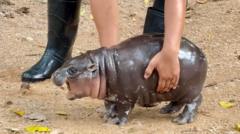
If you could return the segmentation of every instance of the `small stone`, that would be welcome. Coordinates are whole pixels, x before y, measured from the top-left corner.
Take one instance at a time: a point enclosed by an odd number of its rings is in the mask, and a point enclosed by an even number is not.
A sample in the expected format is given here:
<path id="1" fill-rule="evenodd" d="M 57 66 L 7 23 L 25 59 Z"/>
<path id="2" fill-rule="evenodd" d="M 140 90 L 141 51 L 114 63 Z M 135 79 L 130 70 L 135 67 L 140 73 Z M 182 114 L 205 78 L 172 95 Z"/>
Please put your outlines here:
<path id="1" fill-rule="evenodd" d="M 5 106 L 8 106 L 13 104 L 13 102 L 11 101 L 6 101 L 5 104 Z"/>
<path id="2" fill-rule="evenodd" d="M 29 94 L 30 92 L 30 83 L 24 82 L 21 84 L 20 91 L 20 93 L 23 95 Z"/>
<path id="3" fill-rule="evenodd" d="M 233 12 L 231 10 L 227 10 L 226 13 L 229 14 Z"/>
<path id="4" fill-rule="evenodd" d="M 29 14 L 30 12 L 29 8 L 30 9 L 31 8 L 26 7 L 22 7 L 14 11 L 17 13 L 20 14 Z"/>
<path id="5" fill-rule="evenodd" d="M 136 13 L 132 13 L 128 16 L 131 17 L 136 17 Z"/>
<path id="6" fill-rule="evenodd" d="M 30 83 L 24 82 L 21 84 L 21 89 L 28 89 L 29 91 L 30 87 Z"/>
<path id="7" fill-rule="evenodd" d="M 238 54 L 237 59 L 240 60 L 240 55 L 239 56 Z"/>

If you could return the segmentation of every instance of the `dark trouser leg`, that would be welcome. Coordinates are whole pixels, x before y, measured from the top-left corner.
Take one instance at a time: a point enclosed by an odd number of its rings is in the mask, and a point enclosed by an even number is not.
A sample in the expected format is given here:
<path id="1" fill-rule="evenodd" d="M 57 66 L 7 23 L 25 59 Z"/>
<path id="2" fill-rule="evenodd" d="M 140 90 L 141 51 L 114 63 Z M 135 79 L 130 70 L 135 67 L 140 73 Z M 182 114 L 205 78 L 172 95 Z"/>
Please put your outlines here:
<path id="1" fill-rule="evenodd" d="M 155 0 L 153 6 L 154 7 L 149 7 L 147 13 L 144 26 L 144 30 L 143 33 L 164 33 L 164 0 Z"/>
<path id="2" fill-rule="evenodd" d="M 35 82 L 43 80 L 50 78 L 52 74 L 55 70 L 61 66 L 66 59 L 67 58 L 71 56 L 71 51 L 73 43 L 74 43 L 77 32 L 79 19 L 79 12 L 81 0 L 48 0 L 48 41 L 47 46 L 43 55 L 39 61 L 28 70 L 23 73 L 22 76 L 22 81 L 27 82 Z"/>

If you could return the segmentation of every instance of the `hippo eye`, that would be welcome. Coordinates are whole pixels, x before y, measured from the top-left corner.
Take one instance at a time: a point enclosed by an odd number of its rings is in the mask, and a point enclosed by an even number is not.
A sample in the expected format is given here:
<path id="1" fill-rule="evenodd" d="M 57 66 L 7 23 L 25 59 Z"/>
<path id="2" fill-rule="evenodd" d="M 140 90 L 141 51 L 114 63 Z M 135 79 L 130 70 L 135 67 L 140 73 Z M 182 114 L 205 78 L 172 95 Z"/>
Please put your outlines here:
<path id="1" fill-rule="evenodd" d="M 79 71 L 74 67 L 70 67 L 67 71 L 67 72 L 69 75 L 73 75 L 77 73 Z"/>

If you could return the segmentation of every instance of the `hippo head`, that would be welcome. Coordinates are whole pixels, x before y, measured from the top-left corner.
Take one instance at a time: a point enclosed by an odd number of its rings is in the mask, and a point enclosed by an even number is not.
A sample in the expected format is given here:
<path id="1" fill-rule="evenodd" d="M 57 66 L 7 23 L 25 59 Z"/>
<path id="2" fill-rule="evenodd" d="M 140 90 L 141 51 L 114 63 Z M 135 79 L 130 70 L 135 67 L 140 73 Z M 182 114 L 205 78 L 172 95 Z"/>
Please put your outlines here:
<path id="1" fill-rule="evenodd" d="M 76 57 L 68 60 L 64 63 L 62 67 L 55 71 L 52 77 L 54 84 L 58 86 L 62 86 L 65 82 L 67 84 L 68 88 L 68 93 L 67 98 L 71 100 L 75 99 L 89 96 L 95 98 L 99 98 L 100 83 L 99 68 L 97 64 L 89 54 L 83 54 L 81 55 Z"/>

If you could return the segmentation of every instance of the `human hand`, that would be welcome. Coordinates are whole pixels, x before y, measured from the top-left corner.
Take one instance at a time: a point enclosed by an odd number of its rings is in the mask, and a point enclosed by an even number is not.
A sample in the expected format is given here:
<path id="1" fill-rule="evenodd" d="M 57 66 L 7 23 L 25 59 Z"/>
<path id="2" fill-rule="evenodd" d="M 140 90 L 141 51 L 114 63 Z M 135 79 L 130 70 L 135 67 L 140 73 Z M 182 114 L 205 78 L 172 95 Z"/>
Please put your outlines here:
<path id="1" fill-rule="evenodd" d="M 179 80 L 180 70 L 180 66 L 177 52 L 171 52 L 171 50 L 162 50 L 162 51 L 156 54 L 150 61 L 145 71 L 144 78 L 147 79 L 150 77 L 154 69 L 156 69 L 158 73 L 159 79 L 158 83 L 157 92 L 163 93 L 166 92 L 170 91 L 170 89 L 176 89 Z"/>

